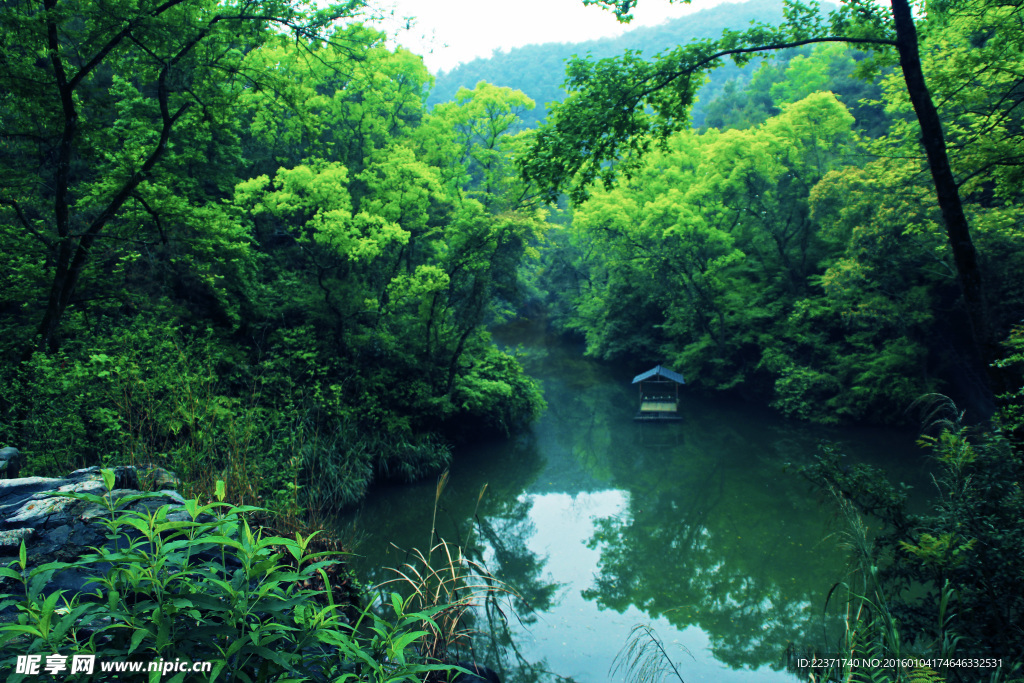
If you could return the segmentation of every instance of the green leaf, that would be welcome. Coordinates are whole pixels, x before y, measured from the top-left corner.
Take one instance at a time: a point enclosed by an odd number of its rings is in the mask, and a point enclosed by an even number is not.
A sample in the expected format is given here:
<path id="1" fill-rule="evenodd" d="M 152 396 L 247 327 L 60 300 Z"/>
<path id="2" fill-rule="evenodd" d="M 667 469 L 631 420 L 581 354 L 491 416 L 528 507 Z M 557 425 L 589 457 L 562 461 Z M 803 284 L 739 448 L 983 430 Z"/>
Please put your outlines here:
<path id="1" fill-rule="evenodd" d="M 392 592 L 390 597 L 395 616 L 402 616 L 404 613 L 404 602 L 400 594 L 396 592 Z"/>
<path id="2" fill-rule="evenodd" d="M 22 575 L 21 573 L 7 567 L 0 567 L 0 577 L 4 577 L 12 579 L 20 583 L 23 579 Z M 19 562 L 20 564 L 20 557 Z"/>
<path id="3" fill-rule="evenodd" d="M 400 661 L 404 661 L 404 651 L 408 646 L 429 633 L 426 631 L 413 631 L 403 634 L 393 641 L 391 648 Z"/>
<path id="4" fill-rule="evenodd" d="M 130 646 L 127 654 L 132 654 L 141 644 L 147 638 L 152 637 L 152 633 L 147 629 L 135 625 L 134 631 L 131 637 Z"/>
<path id="5" fill-rule="evenodd" d="M 115 471 L 113 469 L 105 468 L 100 471 L 106 488 L 108 492 L 114 490 L 116 479 Z"/>
<path id="6" fill-rule="evenodd" d="M 221 535 L 203 535 L 200 540 L 203 544 L 209 544 L 234 548 L 238 550 L 243 550 L 243 545 L 237 540 Z"/>

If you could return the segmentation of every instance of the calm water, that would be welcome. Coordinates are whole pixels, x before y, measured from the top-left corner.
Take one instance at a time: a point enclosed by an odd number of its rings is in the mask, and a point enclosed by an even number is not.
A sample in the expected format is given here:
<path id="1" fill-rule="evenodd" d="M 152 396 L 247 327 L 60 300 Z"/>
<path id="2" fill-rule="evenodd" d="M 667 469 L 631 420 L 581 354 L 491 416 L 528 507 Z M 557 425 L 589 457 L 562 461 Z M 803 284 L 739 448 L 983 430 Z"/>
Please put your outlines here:
<path id="1" fill-rule="evenodd" d="M 830 502 L 787 466 L 808 462 L 822 439 L 842 442 L 851 460 L 874 462 L 924 489 L 924 459 L 907 431 L 829 429 L 783 420 L 770 411 L 745 404 L 694 397 L 682 388 L 682 422 L 667 424 L 635 423 L 637 396 L 630 378 L 648 367 L 613 368 L 580 357 L 580 349 L 545 337 L 535 325 L 503 330 L 502 342 L 520 344 L 529 372 L 543 381 L 548 410 L 533 428 L 512 440 L 484 444 L 458 452 L 436 518 L 438 535 L 465 548 L 522 597 L 497 603 L 507 621 L 493 608 L 478 618 L 475 656 L 501 672 L 505 681 L 624 681 L 627 675 L 609 671 L 637 624 L 652 626 L 686 681 L 795 681 L 783 668 L 787 644 L 801 649 L 822 643 L 829 619 L 822 614 L 827 592 L 845 576 L 845 554 L 839 547 L 842 529 Z M 359 543 L 357 570 L 373 585 L 395 576 L 381 567 L 396 567 L 411 559 L 409 549 L 429 547 L 436 481 L 374 488 L 365 504 L 346 519 Z"/>

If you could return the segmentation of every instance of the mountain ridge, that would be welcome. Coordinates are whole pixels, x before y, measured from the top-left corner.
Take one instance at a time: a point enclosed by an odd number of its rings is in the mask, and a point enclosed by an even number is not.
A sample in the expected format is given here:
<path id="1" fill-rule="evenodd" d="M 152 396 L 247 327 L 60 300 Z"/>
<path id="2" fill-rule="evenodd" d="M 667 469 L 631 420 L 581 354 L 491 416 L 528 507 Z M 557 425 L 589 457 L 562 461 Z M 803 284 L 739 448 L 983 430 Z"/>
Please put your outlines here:
<path id="1" fill-rule="evenodd" d="M 537 103 L 537 108 L 523 115 L 523 122 L 526 127 L 538 126 L 546 115 L 549 103 L 561 101 L 566 94 L 563 88 L 565 61 L 571 57 L 588 55 L 596 59 L 618 56 L 628 49 L 638 50 L 644 55 L 651 56 L 694 40 L 719 37 L 723 30 L 743 28 L 753 22 L 776 23 L 782 19 L 782 6 L 778 0 L 747 0 L 747 2 L 722 4 L 653 26 L 637 27 L 615 37 L 594 39 L 578 43 L 549 43 L 532 44 L 494 53 L 488 58 L 479 57 L 436 75 L 434 87 L 427 100 L 427 107 L 453 100 L 460 87 L 473 88 L 479 81 L 523 91 Z M 730 62 L 712 72 L 708 83 L 701 88 L 692 115 L 694 124 L 698 126 L 703 117 L 702 102 L 707 103 L 732 79 L 748 77 L 760 62 L 756 60 L 742 70 Z"/>

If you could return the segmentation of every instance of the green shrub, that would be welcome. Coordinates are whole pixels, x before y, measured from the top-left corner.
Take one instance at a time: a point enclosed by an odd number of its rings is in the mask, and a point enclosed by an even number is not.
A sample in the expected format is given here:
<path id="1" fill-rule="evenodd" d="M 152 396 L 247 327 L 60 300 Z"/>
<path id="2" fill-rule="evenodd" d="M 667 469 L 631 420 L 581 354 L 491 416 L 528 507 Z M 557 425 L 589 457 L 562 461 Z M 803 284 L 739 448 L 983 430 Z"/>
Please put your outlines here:
<path id="1" fill-rule="evenodd" d="M 26 455 L 25 475 L 60 476 L 75 468 L 111 464 L 154 464 L 179 474 L 187 495 L 211 497 L 216 480 L 225 480 L 236 504 L 258 504 L 292 520 L 304 511 L 320 516 L 360 501 L 375 476 L 410 481 L 442 470 L 452 461 L 451 445 L 442 435 L 485 430 L 508 433 L 536 418 L 544 404 L 539 389 L 515 358 L 482 342 L 470 350 L 481 358 L 455 377 L 450 391 L 427 382 L 421 396 L 408 378 L 430 375 L 422 369 L 410 368 L 408 376 L 394 376 L 383 357 L 380 368 L 364 362 L 357 370 L 318 352 L 313 328 L 276 332 L 277 345 L 256 357 L 214 331 L 176 329 L 169 320 L 141 315 L 129 325 L 87 334 L 50 354 L 36 353 L 20 366 L 0 366 L 0 382 L 10 390 L 0 396 L 0 445 L 15 445 Z"/>
<path id="2" fill-rule="evenodd" d="M 174 661 L 211 662 L 213 671 L 202 680 L 265 681 L 420 681 L 430 671 L 451 671 L 452 667 L 422 662 L 416 654 L 418 641 L 437 627 L 433 617 L 444 605 L 409 613 L 409 601 L 392 594 L 388 618 L 375 615 L 369 606 L 350 623 L 343 605 L 333 599 L 329 571 L 337 566 L 332 553 L 313 553 L 309 546 L 312 537 L 266 537 L 251 528 L 245 516 L 258 508 L 227 505 L 220 483 L 217 502 L 203 506 L 195 500 L 186 501 L 183 516 L 164 506 L 145 514 L 118 508 L 152 494 L 137 494 L 114 500 L 112 496 L 78 493 L 69 495 L 107 508 L 107 545 L 70 563 L 53 563 L 29 569 L 24 543 L 15 566 L 0 569 L 0 575 L 21 585 L 21 595 L 0 594 L 0 610 L 16 606 L 17 620 L 0 625 L 0 670 L 14 670 L 18 655 L 93 654 L 101 661 Z M 47 585 L 56 571 L 79 570 L 95 576 L 89 593 L 47 592 Z M 94 674 L 77 680 L 110 680 L 97 666 Z M 103 472 L 108 491 L 113 488 L 113 471 Z M 197 680 L 180 671 L 170 681 Z M 7 681 L 25 680 L 25 676 L 13 673 Z M 160 681 L 160 673 L 152 672 L 149 680 Z"/>
<path id="3" fill-rule="evenodd" d="M 833 490 L 859 512 L 881 521 L 881 529 L 869 539 L 862 532 L 857 559 L 866 584 L 850 591 L 865 617 L 854 620 L 860 639 L 854 652 L 871 655 L 869 648 L 882 641 L 886 656 L 919 655 L 941 657 L 1003 658 L 1002 680 L 1019 680 L 1021 673 L 1018 663 L 1024 661 L 1024 631 L 1020 626 L 1024 605 L 1024 532 L 1019 521 L 1024 517 L 1024 497 L 1019 486 L 1024 476 L 1024 453 L 1001 433 L 964 428 L 954 407 L 950 406 L 952 418 L 934 423 L 942 428 L 936 436 L 921 439 L 932 452 L 934 468 L 933 481 L 939 493 L 929 514 L 913 514 L 907 507 L 906 487 L 893 487 L 880 472 L 865 465 L 845 466 L 836 451 L 827 448 L 815 464 L 803 472 L 825 489 Z M 948 681 L 975 681 L 977 670 L 940 669 L 939 673 Z"/>

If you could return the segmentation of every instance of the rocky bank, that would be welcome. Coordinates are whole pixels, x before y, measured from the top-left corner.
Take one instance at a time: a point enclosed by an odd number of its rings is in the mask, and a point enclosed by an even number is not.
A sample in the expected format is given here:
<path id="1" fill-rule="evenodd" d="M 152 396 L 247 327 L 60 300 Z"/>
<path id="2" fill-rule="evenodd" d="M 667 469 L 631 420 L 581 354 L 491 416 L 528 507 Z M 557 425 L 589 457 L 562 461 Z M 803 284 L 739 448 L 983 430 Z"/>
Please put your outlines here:
<path id="1" fill-rule="evenodd" d="M 61 495 L 67 493 L 107 494 L 100 467 L 91 467 L 73 472 L 62 478 L 32 477 L 0 479 L 0 565 L 5 565 L 16 559 L 24 540 L 30 568 L 49 562 L 72 562 L 91 548 L 106 545 L 106 529 L 99 521 L 111 515 L 106 506 Z M 118 509 L 144 512 L 165 505 L 170 506 L 169 521 L 191 519 L 183 508 L 185 500 L 175 489 L 180 483 L 173 473 L 158 467 L 114 467 L 115 485 L 109 496 Z M 69 569 L 54 574 L 50 589 L 82 590 L 88 577 Z M 145 491 L 152 492 L 150 497 L 119 506 L 116 501 Z M 11 591 L 10 580 L 0 579 L 0 593 Z M 15 455 L 6 459 L 5 463 L 18 462 L 16 449 L 8 448 L 0 452 L 15 451 Z M 8 472 L 17 471 L 16 466 L 4 468 Z"/>

